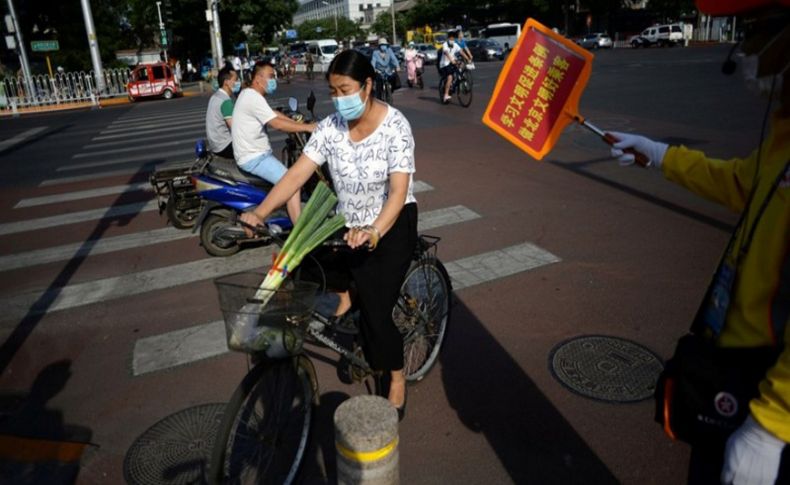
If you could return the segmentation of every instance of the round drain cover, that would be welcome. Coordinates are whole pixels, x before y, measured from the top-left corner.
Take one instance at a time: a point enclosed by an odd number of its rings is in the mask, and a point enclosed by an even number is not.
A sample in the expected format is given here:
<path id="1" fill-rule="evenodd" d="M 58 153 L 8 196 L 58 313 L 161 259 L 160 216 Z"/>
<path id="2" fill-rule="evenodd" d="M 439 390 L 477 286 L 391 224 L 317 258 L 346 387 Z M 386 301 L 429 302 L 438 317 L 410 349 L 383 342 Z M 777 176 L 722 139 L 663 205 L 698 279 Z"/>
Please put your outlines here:
<path id="1" fill-rule="evenodd" d="M 164 418 L 151 427 L 138 437 L 127 452 L 124 461 L 124 476 L 127 483 L 134 485 L 185 484 L 206 483 L 205 472 L 210 460 L 213 443 L 226 405 L 219 403 L 201 405 L 185 409 Z"/>
<path id="2" fill-rule="evenodd" d="M 561 343 L 552 350 L 549 359 L 551 371 L 555 378 L 572 391 L 586 397 L 608 402 L 634 402 L 643 400 L 652 396 L 660 373 L 664 367 L 661 360 L 649 350 L 638 344 L 621 338 L 604 336 L 580 336 Z"/>

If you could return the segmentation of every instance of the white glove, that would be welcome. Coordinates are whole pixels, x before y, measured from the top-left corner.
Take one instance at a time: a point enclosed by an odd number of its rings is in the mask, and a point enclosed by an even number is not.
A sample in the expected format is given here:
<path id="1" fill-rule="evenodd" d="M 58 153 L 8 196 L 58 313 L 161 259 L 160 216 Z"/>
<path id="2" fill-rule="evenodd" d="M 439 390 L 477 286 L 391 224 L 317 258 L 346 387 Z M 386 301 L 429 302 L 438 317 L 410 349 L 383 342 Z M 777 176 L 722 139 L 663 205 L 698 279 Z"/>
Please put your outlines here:
<path id="1" fill-rule="evenodd" d="M 620 165 L 625 166 L 631 165 L 635 162 L 635 158 L 633 154 L 624 152 L 624 149 L 631 148 L 640 153 L 644 154 L 648 159 L 648 166 L 653 166 L 660 168 L 665 154 L 669 146 L 668 144 L 653 141 L 645 137 L 639 135 L 617 132 L 610 132 L 610 134 L 620 140 L 612 145 L 611 154 L 612 158 L 617 158 Z"/>
<path id="2" fill-rule="evenodd" d="M 722 484 L 745 485 L 773 485 L 777 477 L 785 442 L 774 436 L 755 420 L 750 415 L 745 421 L 729 438 L 726 445 L 724 465 L 721 476 Z"/>

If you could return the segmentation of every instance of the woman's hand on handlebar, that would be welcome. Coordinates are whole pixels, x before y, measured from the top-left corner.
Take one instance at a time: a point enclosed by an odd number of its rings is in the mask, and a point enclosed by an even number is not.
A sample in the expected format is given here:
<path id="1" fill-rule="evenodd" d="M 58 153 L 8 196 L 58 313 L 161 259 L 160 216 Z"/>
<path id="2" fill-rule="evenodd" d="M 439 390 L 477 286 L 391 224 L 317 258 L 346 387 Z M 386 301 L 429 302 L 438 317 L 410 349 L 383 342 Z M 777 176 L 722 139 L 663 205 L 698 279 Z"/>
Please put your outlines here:
<path id="1" fill-rule="evenodd" d="M 350 229 L 344 234 L 344 239 L 351 249 L 355 249 L 361 247 L 367 247 L 367 249 L 371 251 L 375 249 L 379 241 L 380 237 L 377 229 L 373 226 L 365 226 L 361 227 L 355 227 Z"/>
<path id="2" fill-rule="evenodd" d="M 263 220 L 253 211 L 249 211 L 241 214 L 240 219 L 241 221 L 250 226 L 255 227 L 263 224 Z M 253 231 L 248 227 L 244 226 L 244 230 L 247 237 L 253 237 Z"/>

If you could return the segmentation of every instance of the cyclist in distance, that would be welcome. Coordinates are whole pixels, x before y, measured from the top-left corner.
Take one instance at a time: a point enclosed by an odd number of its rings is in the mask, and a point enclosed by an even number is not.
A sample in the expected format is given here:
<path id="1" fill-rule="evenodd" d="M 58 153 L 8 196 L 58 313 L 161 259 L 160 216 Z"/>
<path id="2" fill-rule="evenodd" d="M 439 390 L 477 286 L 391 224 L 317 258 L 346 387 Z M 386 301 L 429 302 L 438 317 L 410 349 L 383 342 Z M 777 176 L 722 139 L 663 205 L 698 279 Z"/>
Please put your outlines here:
<path id="1" fill-rule="evenodd" d="M 353 251 L 335 253 L 335 259 L 326 263 L 328 287 L 342 295 L 335 315 L 340 319 L 350 311 L 353 302 L 348 291 L 353 281 L 356 304 L 360 311 L 360 337 L 365 356 L 373 369 L 381 371 L 390 384 L 383 392 L 402 417 L 405 411 L 406 399 L 402 337 L 392 319 L 392 311 L 416 247 L 418 209 L 413 193 L 414 141 L 409 122 L 401 112 L 372 96 L 375 72 L 371 63 L 364 55 L 354 50 L 347 50 L 336 56 L 329 66 L 327 77 L 336 112 L 320 122 L 300 157 L 257 208 L 242 215 L 243 222 L 257 226 L 274 210 L 298 192 L 319 165 L 328 164 L 338 198 L 337 212 L 346 218 L 345 240 Z"/>
<path id="2" fill-rule="evenodd" d="M 455 32 L 449 32 L 447 41 L 442 45 L 441 56 L 439 60 L 440 74 L 441 78 L 446 78 L 443 100 L 446 105 L 452 99 L 449 93 L 451 88 L 456 69 L 455 63 L 457 56 L 462 55 L 462 49 L 455 41 Z"/>
<path id="3" fill-rule="evenodd" d="M 390 47 L 386 38 L 379 38 L 378 50 L 373 52 L 371 58 L 371 62 L 376 74 L 376 97 L 382 99 L 383 86 L 384 80 L 390 80 L 400 68 L 399 63 L 394 53 Z"/>

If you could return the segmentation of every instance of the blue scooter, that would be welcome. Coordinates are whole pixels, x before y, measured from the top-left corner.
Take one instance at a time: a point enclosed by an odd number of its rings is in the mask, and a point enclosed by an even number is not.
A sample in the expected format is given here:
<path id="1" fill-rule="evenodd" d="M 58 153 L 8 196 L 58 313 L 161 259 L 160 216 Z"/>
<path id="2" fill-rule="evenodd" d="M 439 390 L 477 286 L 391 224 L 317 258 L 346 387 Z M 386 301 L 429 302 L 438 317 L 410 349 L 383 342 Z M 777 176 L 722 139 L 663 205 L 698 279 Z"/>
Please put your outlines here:
<path id="1" fill-rule="evenodd" d="M 265 198 L 272 187 L 271 183 L 255 176 L 241 171 L 234 160 L 214 157 L 203 171 L 192 175 L 191 179 L 198 196 L 203 200 L 202 209 L 196 221 L 193 232 L 200 228 L 200 241 L 205 250 L 212 256 L 230 256 L 240 251 L 244 244 L 271 244 L 275 238 L 284 238 L 294 226 L 284 210 L 276 212 L 265 221 L 266 236 L 247 237 L 239 219 L 241 214 L 258 206 Z M 291 133 L 282 154 L 288 167 L 297 159 L 306 141 L 302 139 L 303 135 Z M 296 98 L 290 98 L 287 114 L 296 121 L 304 121 L 304 116 L 299 113 Z M 198 158 L 210 156 L 200 140 L 196 146 Z M 308 99 L 308 108 L 311 112 L 316 100 L 312 93 Z"/>

